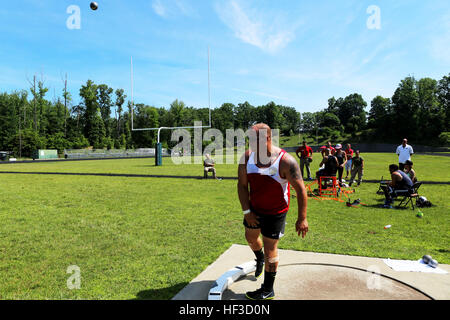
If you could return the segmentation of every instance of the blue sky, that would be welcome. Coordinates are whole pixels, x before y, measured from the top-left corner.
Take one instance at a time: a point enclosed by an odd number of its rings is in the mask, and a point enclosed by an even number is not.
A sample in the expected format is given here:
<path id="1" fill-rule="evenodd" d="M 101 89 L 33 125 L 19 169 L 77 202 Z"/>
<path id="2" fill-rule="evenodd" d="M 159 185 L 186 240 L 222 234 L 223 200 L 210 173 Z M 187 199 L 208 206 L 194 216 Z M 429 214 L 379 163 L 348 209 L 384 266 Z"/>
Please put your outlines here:
<path id="1" fill-rule="evenodd" d="M 415 0 L 342 0 L 338 1 L 274 0 L 149 0 L 143 1 L 99 0 L 99 11 L 89 10 L 90 1 L 72 0 L 21 0 L 2 2 L 0 9 L 0 92 L 27 89 L 34 74 L 43 78 L 50 89 L 47 98 L 51 100 L 62 93 L 64 73 L 68 73 L 69 87 L 76 104 L 79 100 L 79 88 L 88 79 L 117 88 L 123 88 L 130 98 L 130 57 L 133 56 L 135 102 L 167 108 L 173 100 L 180 99 L 190 106 L 204 107 L 208 105 L 207 49 L 209 45 L 211 54 L 211 107 L 219 107 L 223 102 L 239 103 L 247 101 L 254 105 L 262 105 L 271 101 L 295 107 L 299 112 L 316 111 L 326 107 L 328 98 L 345 96 L 355 92 L 360 93 L 368 103 L 378 94 L 391 98 L 400 80 L 409 75 L 439 79 L 450 72 L 450 2 L 446 0 L 419 1 Z M 66 9 L 71 5 L 80 6 L 80 29 L 68 30 L 66 23 L 70 15 Z M 374 12 L 367 9 L 375 4 L 380 10 L 380 29 L 368 29 L 367 22 Z"/>

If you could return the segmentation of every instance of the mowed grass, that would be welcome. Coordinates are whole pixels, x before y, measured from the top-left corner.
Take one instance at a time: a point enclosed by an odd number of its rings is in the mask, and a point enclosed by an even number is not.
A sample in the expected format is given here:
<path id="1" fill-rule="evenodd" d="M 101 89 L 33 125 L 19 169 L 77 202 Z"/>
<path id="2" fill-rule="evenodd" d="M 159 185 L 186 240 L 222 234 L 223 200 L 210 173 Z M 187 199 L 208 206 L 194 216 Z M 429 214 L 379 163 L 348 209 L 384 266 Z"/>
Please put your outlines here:
<path id="1" fill-rule="evenodd" d="M 187 179 L 45 175 L 0 174 L 2 184 L 0 190 L 0 299 L 169 299 L 209 265 L 233 243 L 244 244 L 241 208 L 237 196 L 235 179 L 222 181 Z M 294 226 L 297 215 L 296 198 L 292 198 L 285 236 L 280 242 L 280 248 L 308 251 L 400 259 L 418 259 L 425 254 L 430 254 L 441 263 L 450 263 L 450 197 L 448 184 L 424 184 L 420 190 L 435 206 L 421 209 L 425 216 L 421 219 L 416 217 L 417 209 L 379 209 L 384 196 L 376 195 L 378 184 L 364 183 L 350 196 L 352 200 L 359 198 L 368 205 L 350 209 L 340 202 L 309 199 L 308 208 L 309 234 L 303 240 L 296 235 Z M 154 159 L 136 159 L 18 164 L 0 165 L 0 171 L 37 172 L 109 173 L 202 176 L 202 165 L 174 165 L 169 158 L 164 158 L 164 167 L 154 167 Z M 450 182 L 450 157 L 417 155 L 413 159 L 420 180 Z M 388 178 L 387 165 L 398 160 L 393 154 L 365 154 L 366 164 L 365 179 L 378 179 L 383 175 Z M 68 290 L 67 280 L 71 275 L 65 272 L 72 265 L 79 266 L 81 273 L 81 290 Z M 218 176 L 236 177 L 237 164 L 218 164 Z M 318 158 L 316 154 L 313 168 L 317 170 Z M 387 230 L 382 227 L 388 224 L 393 226 Z"/>
<path id="2" fill-rule="evenodd" d="M 201 158 L 176 158 L 178 162 L 184 159 L 185 163 L 181 164 L 174 164 L 170 158 L 163 158 L 164 167 L 155 167 L 153 158 L 141 159 L 107 160 L 77 161 L 36 162 L 34 163 L 14 163 L 0 164 L 0 172 L 10 171 L 15 172 L 51 172 L 74 173 L 102 173 L 125 174 L 159 175 L 194 176 L 202 177 L 202 162 Z M 440 182 L 450 182 L 450 157 L 434 155 L 413 155 L 414 168 L 420 180 L 424 180 Z M 364 178 L 369 180 L 380 179 L 380 177 L 389 178 L 388 165 L 392 163 L 398 163 L 398 158 L 395 154 L 377 153 L 360 154 L 366 161 Z M 228 159 L 221 159 L 216 166 L 219 177 L 236 177 L 237 171 L 236 156 Z M 313 157 L 314 161 L 312 167 L 314 172 L 318 169 L 318 165 L 321 160 L 320 154 L 315 153 Z M 290 153 L 295 157 L 295 153 Z"/>

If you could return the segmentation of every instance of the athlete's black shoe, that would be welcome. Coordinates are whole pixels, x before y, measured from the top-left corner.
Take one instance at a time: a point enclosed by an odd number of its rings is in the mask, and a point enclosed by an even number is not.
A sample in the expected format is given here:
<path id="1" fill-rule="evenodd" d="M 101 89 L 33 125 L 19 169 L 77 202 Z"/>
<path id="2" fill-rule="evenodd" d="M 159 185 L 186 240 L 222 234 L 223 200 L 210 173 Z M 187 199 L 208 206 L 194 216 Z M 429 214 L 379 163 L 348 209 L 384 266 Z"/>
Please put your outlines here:
<path id="1" fill-rule="evenodd" d="M 256 263 L 255 277 L 258 278 L 259 278 L 259 277 L 262 273 L 264 269 L 264 260 L 261 260 L 255 259 Z"/>
<path id="2" fill-rule="evenodd" d="M 255 291 L 251 292 L 246 292 L 246 295 L 247 299 L 254 300 L 269 300 L 274 299 L 275 295 L 273 290 L 271 291 L 266 291 L 262 285 L 261 288 Z"/>

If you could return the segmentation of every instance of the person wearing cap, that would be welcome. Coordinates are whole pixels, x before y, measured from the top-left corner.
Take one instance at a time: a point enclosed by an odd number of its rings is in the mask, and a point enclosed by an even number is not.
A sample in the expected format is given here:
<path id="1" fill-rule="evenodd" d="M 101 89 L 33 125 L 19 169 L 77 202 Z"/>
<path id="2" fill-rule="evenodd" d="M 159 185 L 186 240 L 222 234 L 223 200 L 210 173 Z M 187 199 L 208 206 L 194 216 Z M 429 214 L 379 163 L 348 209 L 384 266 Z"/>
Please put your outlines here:
<path id="1" fill-rule="evenodd" d="M 407 144 L 408 140 L 406 139 L 407 138 L 403 139 L 402 144 L 397 147 L 396 152 L 396 153 L 399 157 L 399 168 L 402 172 L 404 169 L 404 165 L 407 160 L 411 160 L 411 155 L 414 154 L 413 147 Z"/>
<path id="2" fill-rule="evenodd" d="M 337 144 L 335 148 L 336 149 L 336 153 L 333 155 L 337 158 L 338 162 L 338 180 L 341 185 L 342 183 L 342 179 L 344 168 L 345 165 L 347 161 L 347 157 L 345 152 L 342 150 L 342 146 L 341 144 Z"/>
<path id="3" fill-rule="evenodd" d="M 412 181 L 414 183 L 418 182 L 417 181 L 416 173 L 415 172 L 412 167 L 413 166 L 413 162 L 410 160 L 406 160 L 404 166 L 404 171 Z"/>

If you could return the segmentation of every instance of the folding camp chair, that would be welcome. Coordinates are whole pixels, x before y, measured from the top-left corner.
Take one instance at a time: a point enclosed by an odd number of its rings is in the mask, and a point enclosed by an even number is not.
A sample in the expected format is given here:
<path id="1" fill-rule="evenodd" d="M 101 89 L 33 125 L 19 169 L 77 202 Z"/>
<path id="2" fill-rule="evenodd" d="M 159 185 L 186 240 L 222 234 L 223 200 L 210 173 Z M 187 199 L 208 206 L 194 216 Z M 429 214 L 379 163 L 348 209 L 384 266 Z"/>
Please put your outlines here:
<path id="1" fill-rule="evenodd" d="M 410 190 L 395 190 L 394 193 L 397 196 L 403 196 L 403 197 L 398 206 L 406 208 L 410 203 L 413 211 L 415 209 L 413 199 L 416 199 L 416 203 L 419 196 L 418 190 L 422 184 L 422 182 L 416 182 L 416 184 L 415 182 Z"/>
<path id="2" fill-rule="evenodd" d="M 383 175 L 380 180 L 380 183 L 379 188 L 376 193 L 379 194 L 383 195 L 384 193 L 383 189 L 382 188 L 383 186 L 387 186 L 390 181 L 384 180 L 383 179 Z"/>

